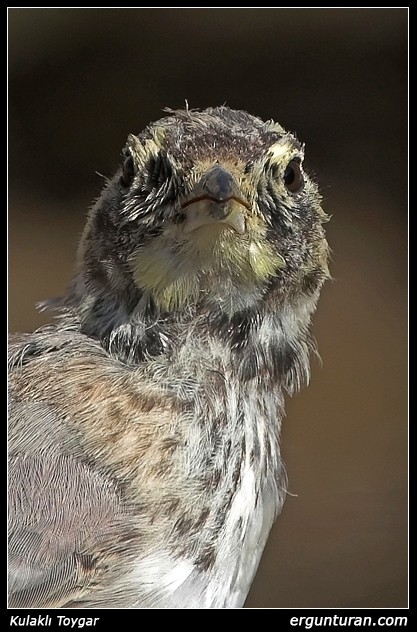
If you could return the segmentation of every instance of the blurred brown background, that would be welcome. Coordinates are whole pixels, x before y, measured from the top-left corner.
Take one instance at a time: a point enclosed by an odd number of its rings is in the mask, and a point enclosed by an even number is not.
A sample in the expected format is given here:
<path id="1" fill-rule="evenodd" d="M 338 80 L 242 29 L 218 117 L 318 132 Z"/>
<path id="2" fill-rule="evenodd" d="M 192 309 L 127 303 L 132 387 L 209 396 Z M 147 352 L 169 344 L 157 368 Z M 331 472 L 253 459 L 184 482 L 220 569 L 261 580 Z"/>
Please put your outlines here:
<path id="1" fill-rule="evenodd" d="M 99 174 L 112 175 L 129 132 L 137 133 L 149 122 L 162 116 L 162 107 L 204 107 L 224 103 L 279 122 L 307 144 L 307 166 L 321 183 L 326 211 L 334 217 L 328 226 L 334 281 L 325 286 L 313 327 L 324 365 L 314 362 L 311 386 L 288 403 L 282 442 L 292 492 L 273 531 L 246 606 L 251 607 L 407 607 L 407 35 L 408 9 L 9 9 L 9 330 L 30 330 L 47 320 L 34 309 L 35 302 L 62 293 L 71 273 L 74 251 L 89 206 L 103 184 Z"/>

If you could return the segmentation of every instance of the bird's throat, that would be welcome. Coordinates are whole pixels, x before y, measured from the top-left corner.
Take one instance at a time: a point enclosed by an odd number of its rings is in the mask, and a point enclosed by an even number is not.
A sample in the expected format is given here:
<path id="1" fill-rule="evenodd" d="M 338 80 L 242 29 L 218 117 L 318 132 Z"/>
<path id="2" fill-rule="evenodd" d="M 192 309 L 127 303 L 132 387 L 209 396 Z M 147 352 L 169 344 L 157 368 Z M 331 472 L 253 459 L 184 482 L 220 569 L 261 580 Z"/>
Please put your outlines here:
<path id="1" fill-rule="evenodd" d="M 267 279 L 286 265 L 283 257 L 270 246 L 269 242 L 246 235 L 238 235 L 228 227 L 210 224 L 199 228 L 188 238 L 167 245 L 164 235 L 135 250 L 131 260 L 131 267 L 135 283 L 139 289 L 150 292 L 156 305 L 163 311 L 172 311 L 197 302 L 204 296 L 211 301 L 217 295 L 224 297 L 224 291 L 235 288 L 243 290 L 247 296 L 252 294 L 254 301 L 259 295 L 260 289 Z"/>

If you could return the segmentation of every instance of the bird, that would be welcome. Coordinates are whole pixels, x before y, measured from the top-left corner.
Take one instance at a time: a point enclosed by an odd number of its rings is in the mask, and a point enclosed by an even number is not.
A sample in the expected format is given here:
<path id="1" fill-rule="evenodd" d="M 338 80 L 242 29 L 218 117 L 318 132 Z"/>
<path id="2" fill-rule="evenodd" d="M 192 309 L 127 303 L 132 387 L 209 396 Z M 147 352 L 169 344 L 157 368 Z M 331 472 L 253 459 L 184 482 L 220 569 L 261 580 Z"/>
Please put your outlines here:
<path id="1" fill-rule="evenodd" d="M 324 226 L 328 219 L 317 184 L 304 168 L 304 144 L 279 124 L 227 106 L 192 109 L 165 109 L 162 117 L 136 135 L 129 134 L 115 175 L 109 178 L 89 212 L 77 252 L 74 273 L 63 296 L 43 302 L 40 308 L 52 310 L 50 322 L 31 333 L 11 334 L 9 362 L 9 608 L 243 608 L 270 531 L 287 495 L 287 477 L 279 443 L 286 399 L 309 381 L 311 356 L 318 352 L 310 329 L 321 289 L 329 275 L 329 249 Z"/>

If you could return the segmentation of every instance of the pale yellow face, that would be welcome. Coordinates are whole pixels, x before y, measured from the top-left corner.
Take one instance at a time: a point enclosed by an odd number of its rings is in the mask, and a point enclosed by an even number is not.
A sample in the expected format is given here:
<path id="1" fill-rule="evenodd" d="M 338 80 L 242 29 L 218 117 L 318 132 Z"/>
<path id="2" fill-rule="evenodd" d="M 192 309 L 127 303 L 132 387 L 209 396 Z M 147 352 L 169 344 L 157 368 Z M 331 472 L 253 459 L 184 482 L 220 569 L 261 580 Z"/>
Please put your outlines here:
<path id="1" fill-rule="evenodd" d="M 216 216 L 217 202 L 206 198 L 193 197 L 193 192 L 201 177 L 214 166 L 211 157 L 195 164 L 186 179 L 188 193 L 178 201 L 183 206 L 184 220 L 181 224 L 165 221 L 161 235 L 138 247 L 133 254 L 130 261 L 133 277 L 137 286 L 150 292 L 155 302 L 161 309 L 168 310 L 179 308 L 189 301 L 195 301 L 201 292 L 211 293 L 210 285 L 217 279 L 225 278 L 234 279 L 235 284 L 247 292 L 254 291 L 258 285 L 276 273 L 277 269 L 285 267 L 285 258 L 266 238 L 267 224 L 257 204 L 253 180 L 261 176 L 266 162 L 275 163 L 278 168 L 285 168 L 291 156 L 295 154 L 293 146 L 285 140 L 272 146 L 267 154 L 253 168 L 250 178 L 244 174 L 245 164 L 241 161 L 233 161 L 227 156 L 218 156 L 217 160 L 232 176 L 240 192 L 240 198 L 228 200 L 224 203 L 226 220 Z M 156 141 L 149 141 L 149 145 L 140 148 L 147 153 L 155 151 Z M 282 193 L 286 194 L 284 186 Z"/>
<path id="2" fill-rule="evenodd" d="M 211 156 L 196 163 L 186 176 L 186 193 L 178 201 L 183 213 L 183 222 L 177 223 L 167 220 L 163 226 L 162 234 L 137 248 L 130 259 L 133 276 L 138 287 L 151 293 L 155 302 L 161 309 L 169 310 L 181 307 L 189 301 L 195 301 L 201 292 L 210 292 L 210 285 L 223 278 L 233 279 L 235 284 L 249 292 L 286 265 L 284 258 L 275 245 L 266 239 L 267 224 L 257 202 L 255 181 L 262 176 L 266 161 L 278 169 L 284 169 L 290 160 L 302 152 L 284 137 L 281 142 L 274 144 L 266 154 L 252 168 L 250 176 L 245 174 L 245 162 L 218 153 L 215 164 Z M 232 176 L 235 198 L 226 200 L 221 206 L 221 211 L 217 212 L 218 201 L 199 195 L 197 190 L 199 181 L 217 162 Z M 144 145 L 136 146 L 141 161 L 146 162 L 146 156 L 154 152 L 163 138 L 163 130 L 156 130 L 155 138 Z M 289 195 L 283 185 L 282 195 Z"/>

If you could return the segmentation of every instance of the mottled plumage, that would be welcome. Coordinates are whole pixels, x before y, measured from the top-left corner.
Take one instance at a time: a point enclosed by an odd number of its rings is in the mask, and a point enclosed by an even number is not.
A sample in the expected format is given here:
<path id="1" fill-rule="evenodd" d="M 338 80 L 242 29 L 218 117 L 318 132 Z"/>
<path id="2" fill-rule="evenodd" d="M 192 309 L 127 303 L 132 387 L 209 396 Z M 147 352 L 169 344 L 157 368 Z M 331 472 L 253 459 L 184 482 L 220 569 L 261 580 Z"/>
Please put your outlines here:
<path id="1" fill-rule="evenodd" d="M 80 245 L 75 275 L 64 297 L 45 305 L 57 309 L 55 322 L 32 333 L 12 336 L 10 359 L 10 607 L 122 607 L 223 608 L 243 606 L 270 529 L 285 500 L 286 482 L 279 444 L 285 392 L 292 393 L 309 378 L 310 322 L 324 280 L 328 277 L 328 248 L 322 227 L 326 219 L 315 184 L 303 170 L 303 146 L 280 126 L 225 107 L 171 112 L 137 136 L 129 135 L 121 168 L 107 184 L 90 213 Z"/>

